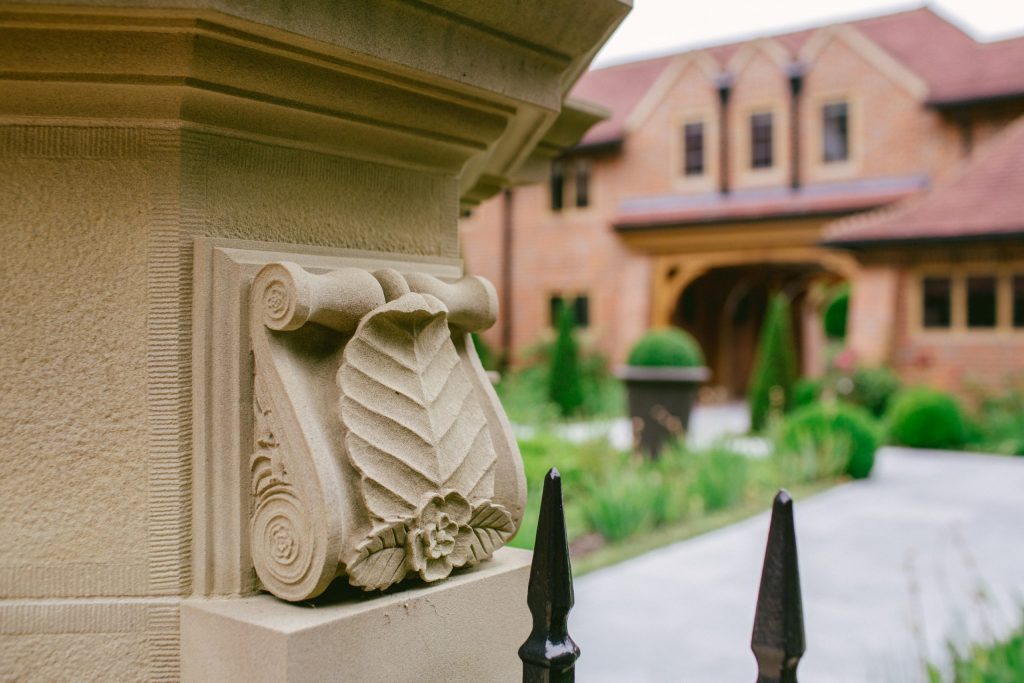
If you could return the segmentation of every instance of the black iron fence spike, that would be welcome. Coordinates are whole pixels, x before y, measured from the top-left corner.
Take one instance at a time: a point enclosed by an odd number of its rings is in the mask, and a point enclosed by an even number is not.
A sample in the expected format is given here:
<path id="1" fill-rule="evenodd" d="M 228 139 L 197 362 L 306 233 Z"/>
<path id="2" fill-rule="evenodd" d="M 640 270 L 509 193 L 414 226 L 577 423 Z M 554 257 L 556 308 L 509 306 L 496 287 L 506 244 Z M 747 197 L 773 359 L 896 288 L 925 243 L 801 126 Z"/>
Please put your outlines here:
<path id="1" fill-rule="evenodd" d="M 574 603 L 571 569 L 565 523 L 560 474 L 557 469 L 552 468 L 545 477 L 527 600 L 533 619 L 533 630 L 518 652 L 523 664 L 523 683 L 571 683 L 574 679 L 574 666 L 581 652 L 568 633 L 568 615 Z"/>
<path id="2" fill-rule="evenodd" d="M 780 490 L 774 500 L 751 643 L 758 667 L 758 683 L 797 683 L 796 669 L 806 649 L 792 499 L 788 492 Z"/>

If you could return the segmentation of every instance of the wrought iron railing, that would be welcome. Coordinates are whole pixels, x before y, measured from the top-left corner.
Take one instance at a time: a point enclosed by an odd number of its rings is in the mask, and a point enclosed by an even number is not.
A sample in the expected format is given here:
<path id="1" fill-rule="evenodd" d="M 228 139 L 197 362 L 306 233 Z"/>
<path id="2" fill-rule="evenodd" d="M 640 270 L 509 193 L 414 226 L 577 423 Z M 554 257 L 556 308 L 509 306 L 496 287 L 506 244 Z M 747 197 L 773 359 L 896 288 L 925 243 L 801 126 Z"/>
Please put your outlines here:
<path id="1" fill-rule="evenodd" d="M 528 605 L 533 618 L 533 630 L 518 652 L 523 663 L 523 683 L 572 683 L 575 679 L 575 664 L 581 651 L 568 633 L 568 616 L 574 602 L 571 568 L 566 531 L 560 476 L 557 469 L 551 469 L 545 478 L 528 592 Z M 805 640 L 792 499 L 784 489 L 775 496 L 755 615 L 751 645 L 758 667 L 757 683 L 796 683 L 796 669 L 805 651 Z"/>

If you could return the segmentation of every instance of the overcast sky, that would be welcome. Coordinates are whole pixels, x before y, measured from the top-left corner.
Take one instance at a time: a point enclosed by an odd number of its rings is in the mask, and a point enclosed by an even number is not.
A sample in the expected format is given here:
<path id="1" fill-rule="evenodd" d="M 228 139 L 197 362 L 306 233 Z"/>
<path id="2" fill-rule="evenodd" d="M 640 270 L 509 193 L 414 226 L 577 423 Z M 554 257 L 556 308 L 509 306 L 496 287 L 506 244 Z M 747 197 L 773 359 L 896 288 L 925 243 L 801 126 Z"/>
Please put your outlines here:
<path id="1" fill-rule="evenodd" d="M 890 0 L 705 0 L 634 0 L 634 9 L 597 56 L 594 66 L 605 66 L 650 56 L 742 38 L 786 31 L 820 24 L 920 7 L 923 2 L 909 3 Z M 942 0 L 929 3 L 934 9 L 966 30 L 980 40 L 993 40 L 1024 33 L 1024 0 Z"/>

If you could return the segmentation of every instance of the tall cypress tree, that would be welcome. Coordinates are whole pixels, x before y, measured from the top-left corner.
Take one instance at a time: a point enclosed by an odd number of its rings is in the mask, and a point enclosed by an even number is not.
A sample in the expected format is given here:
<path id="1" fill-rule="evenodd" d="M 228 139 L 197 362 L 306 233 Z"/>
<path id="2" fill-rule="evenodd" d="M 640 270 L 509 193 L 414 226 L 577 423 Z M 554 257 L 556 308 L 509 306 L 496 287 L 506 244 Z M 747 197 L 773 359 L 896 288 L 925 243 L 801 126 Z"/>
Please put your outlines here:
<path id="1" fill-rule="evenodd" d="M 581 375 L 579 353 L 574 334 L 576 323 L 571 302 L 563 301 L 559 307 L 557 321 L 558 325 L 557 336 L 551 362 L 549 381 L 549 398 L 557 405 L 562 416 L 569 417 L 576 413 L 583 404 L 584 398 Z"/>
<path id="2" fill-rule="evenodd" d="M 798 374 L 789 302 L 785 295 L 780 292 L 772 296 L 761 333 L 756 358 L 749 385 L 748 394 L 752 430 L 759 431 L 766 425 L 772 408 L 772 393 L 776 392 L 781 400 L 780 408 L 785 409 L 792 402 L 793 390 Z"/>

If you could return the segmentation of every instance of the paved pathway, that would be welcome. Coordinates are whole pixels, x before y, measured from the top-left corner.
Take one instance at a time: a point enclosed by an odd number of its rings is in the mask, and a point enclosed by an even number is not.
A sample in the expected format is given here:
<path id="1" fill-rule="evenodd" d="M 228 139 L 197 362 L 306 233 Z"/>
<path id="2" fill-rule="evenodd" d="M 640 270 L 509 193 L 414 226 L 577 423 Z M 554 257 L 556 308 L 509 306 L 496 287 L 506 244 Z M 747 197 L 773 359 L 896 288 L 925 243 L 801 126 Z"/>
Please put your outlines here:
<path id="1" fill-rule="evenodd" d="M 871 480 L 846 484 L 795 504 L 808 649 L 799 669 L 801 680 L 817 683 L 919 683 L 922 651 L 932 660 L 945 658 L 945 643 L 1004 633 L 1024 612 L 1024 458 L 885 449 Z M 584 683 L 620 682 L 751 683 L 757 676 L 748 644 L 769 518 L 765 515 L 654 552 L 578 579 L 570 631 L 582 648 L 578 679 Z"/>
<path id="2" fill-rule="evenodd" d="M 691 416 L 687 433 L 687 444 L 696 447 L 705 447 L 720 439 L 745 434 L 749 428 L 749 414 L 744 402 L 727 404 L 695 407 Z M 570 440 L 579 441 L 601 437 L 608 438 L 614 447 L 624 450 L 632 448 L 633 440 L 631 425 L 629 418 L 621 418 L 612 420 L 573 423 L 556 428 L 559 433 Z M 522 436 L 530 436 L 535 430 L 528 426 L 516 425 L 516 433 Z"/>

